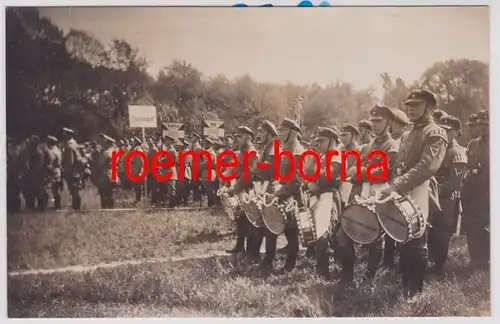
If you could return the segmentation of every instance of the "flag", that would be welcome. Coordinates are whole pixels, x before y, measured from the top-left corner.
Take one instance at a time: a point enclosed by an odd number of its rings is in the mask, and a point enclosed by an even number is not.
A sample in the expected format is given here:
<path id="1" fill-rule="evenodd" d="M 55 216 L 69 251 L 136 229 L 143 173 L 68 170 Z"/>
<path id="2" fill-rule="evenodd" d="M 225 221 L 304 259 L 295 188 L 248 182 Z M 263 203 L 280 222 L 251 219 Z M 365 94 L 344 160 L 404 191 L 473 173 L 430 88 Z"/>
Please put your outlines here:
<path id="1" fill-rule="evenodd" d="M 305 98 L 301 95 L 298 99 L 295 104 L 295 119 L 299 125 L 300 126 L 301 126 L 302 112 L 303 108 L 302 103 L 304 99 Z"/>

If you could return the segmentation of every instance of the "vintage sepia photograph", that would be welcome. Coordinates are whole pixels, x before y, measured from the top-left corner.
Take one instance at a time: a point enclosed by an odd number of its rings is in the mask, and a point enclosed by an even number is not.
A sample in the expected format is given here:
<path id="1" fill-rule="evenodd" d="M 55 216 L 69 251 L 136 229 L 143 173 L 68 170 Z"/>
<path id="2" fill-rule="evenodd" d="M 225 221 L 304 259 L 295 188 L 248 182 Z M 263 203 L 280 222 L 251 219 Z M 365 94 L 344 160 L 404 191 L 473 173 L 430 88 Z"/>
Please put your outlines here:
<path id="1" fill-rule="evenodd" d="M 9 318 L 224 317 L 490 317 L 490 157 L 489 153 L 490 95 L 490 7 L 482 6 L 331 7 L 315 8 L 138 7 L 6 7 L 6 93 L 7 306 Z"/>

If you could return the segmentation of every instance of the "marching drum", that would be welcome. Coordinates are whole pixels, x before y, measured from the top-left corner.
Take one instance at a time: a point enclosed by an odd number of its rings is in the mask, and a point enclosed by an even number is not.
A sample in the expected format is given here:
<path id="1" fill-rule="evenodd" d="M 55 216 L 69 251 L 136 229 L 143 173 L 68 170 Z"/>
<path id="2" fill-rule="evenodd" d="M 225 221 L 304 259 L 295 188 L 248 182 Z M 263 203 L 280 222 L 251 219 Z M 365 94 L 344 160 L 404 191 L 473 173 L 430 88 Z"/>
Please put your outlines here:
<path id="1" fill-rule="evenodd" d="M 422 212 L 413 199 L 397 194 L 396 192 L 381 200 L 377 198 L 375 200 L 375 206 L 380 224 L 386 233 L 397 242 L 401 243 L 405 243 L 415 238 L 418 238 L 422 236 L 426 227 L 426 223 Z"/>
<path id="2" fill-rule="evenodd" d="M 278 203 L 278 199 L 276 196 L 273 200 L 269 201 L 268 196 L 269 196 L 268 192 L 263 195 L 262 208 L 263 222 L 268 230 L 272 233 L 278 235 L 282 234 L 286 227 L 287 218 L 285 212 L 290 210 L 286 203 Z"/>
<path id="3" fill-rule="evenodd" d="M 309 208 L 309 206 L 299 207 L 297 201 L 292 198 L 289 203 L 286 207 L 285 211 L 292 213 L 297 225 L 299 231 L 299 235 L 303 246 L 307 246 L 316 241 L 317 239 L 314 221 L 313 216 Z"/>
<path id="4" fill-rule="evenodd" d="M 294 215 L 299 231 L 299 233 L 303 246 L 309 246 L 325 235 L 330 228 L 332 224 L 333 196 L 333 192 L 327 192 L 322 194 L 318 197 L 315 195 L 310 196 L 308 195 L 305 202 L 307 206 L 299 208 L 297 203 L 294 199 L 287 207 L 286 209 L 294 211 Z"/>
<path id="5" fill-rule="evenodd" d="M 355 243 L 364 244 L 369 244 L 374 242 L 381 237 L 383 233 L 382 228 L 380 225 L 374 204 L 373 196 L 375 193 L 375 189 L 380 189 L 388 185 L 386 184 L 377 184 L 363 183 L 361 189 L 360 196 L 354 196 L 354 201 L 345 208 L 340 218 L 340 224 L 347 236 L 352 239 Z"/>
<path id="6" fill-rule="evenodd" d="M 254 188 L 248 192 L 250 193 L 243 192 L 240 198 L 241 209 L 243 210 L 247 218 L 252 225 L 257 228 L 263 227 L 264 225 L 262 214 L 262 208 L 263 202 L 261 196 L 256 194 Z"/>
<path id="7" fill-rule="evenodd" d="M 340 217 L 340 224 L 346 235 L 356 243 L 363 244 L 369 244 L 375 242 L 382 234 L 382 230 L 374 206 L 358 198 L 355 198 L 355 202 L 346 207 Z"/>

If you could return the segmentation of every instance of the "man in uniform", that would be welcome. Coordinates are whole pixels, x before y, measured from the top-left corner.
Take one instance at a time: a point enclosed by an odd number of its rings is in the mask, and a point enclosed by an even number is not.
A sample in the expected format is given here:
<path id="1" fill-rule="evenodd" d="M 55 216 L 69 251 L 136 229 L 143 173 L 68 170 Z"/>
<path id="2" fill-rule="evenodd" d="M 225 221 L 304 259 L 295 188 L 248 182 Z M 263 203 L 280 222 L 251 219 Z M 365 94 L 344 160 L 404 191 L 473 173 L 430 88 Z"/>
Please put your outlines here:
<path id="1" fill-rule="evenodd" d="M 235 140 L 238 142 L 240 149 L 238 155 L 237 180 L 234 186 L 229 189 L 226 193 L 230 196 L 241 193 L 244 190 L 252 187 L 252 182 L 251 173 L 245 170 L 244 157 L 252 151 L 257 152 L 252 140 L 255 132 L 246 126 L 238 126 Z M 255 240 L 258 236 L 253 229 L 253 225 L 251 225 L 246 216 L 242 213 L 236 220 L 236 227 L 237 240 L 235 248 L 226 252 L 231 253 L 238 253 L 246 251 L 246 252 L 248 256 L 254 259 L 257 259 L 259 255 L 259 251 L 256 251 L 256 245 Z M 249 155 L 248 167 L 252 166 L 255 162 L 258 156 L 256 155 Z M 227 174 L 224 175 L 229 177 L 233 170 L 227 170 Z M 244 177 L 247 172 L 248 180 Z M 246 250 L 245 249 L 245 240 L 246 242 Z"/>
<path id="2" fill-rule="evenodd" d="M 470 265 L 472 270 L 479 269 L 489 269 L 490 249 L 490 177 L 489 154 L 489 118 L 488 111 L 480 111 L 478 114 L 478 125 L 480 132 L 480 137 L 471 140 L 467 148 L 467 164 L 468 172 L 463 185 L 461 195 L 463 206 L 463 224 L 466 234 L 468 247 L 470 258 Z"/>
<path id="3" fill-rule="evenodd" d="M 274 191 L 272 184 L 274 181 L 273 169 L 274 171 L 274 147 L 275 141 L 278 141 L 279 134 L 275 124 L 268 120 L 264 120 L 258 131 L 257 139 L 260 138 L 258 158 L 255 165 L 251 167 L 251 173 L 253 176 L 253 180 L 265 183 L 267 183 L 267 188 L 263 187 L 263 191 L 270 193 Z M 265 226 L 264 227 L 257 229 L 255 235 L 255 251 L 260 251 L 263 239 L 269 235 L 272 235 Z M 258 166 L 263 164 L 270 166 L 266 168 L 258 168 Z"/>
<path id="4" fill-rule="evenodd" d="M 137 176 L 141 175 L 144 168 L 143 161 L 141 157 L 137 155 L 134 155 L 130 163 L 130 171 L 133 175 Z M 144 185 L 144 181 L 133 181 L 127 176 L 127 180 L 130 184 L 133 189 L 135 198 L 134 204 L 138 204 L 142 198 L 142 192 Z M 134 137 L 131 142 L 131 149 L 130 147 L 123 158 L 125 162 L 127 155 L 135 151 L 147 153 L 147 151 L 145 152 L 142 147 L 142 141 L 138 137 Z"/>
<path id="5" fill-rule="evenodd" d="M 204 194 L 206 195 L 207 203 L 207 207 L 215 207 L 216 203 L 216 186 L 217 186 L 215 170 L 216 166 L 217 155 L 213 148 L 214 142 L 212 139 L 207 137 L 204 141 L 205 147 L 205 151 L 209 153 L 210 157 L 210 161 L 205 155 L 202 155 L 200 161 L 198 170 L 200 174 L 199 178 L 202 182 Z"/>
<path id="6" fill-rule="evenodd" d="M 115 145 L 116 141 L 110 137 L 105 134 L 100 134 L 103 139 L 103 149 L 99 158 L 98 162 L 96 166 L 95 182 L 100 196 L 101 208 L 104 209 L 110 209 L 114 208 L 114 200 L 113 196 L 115 188 L 116 188 L 117 182 L 112 180 L 113 165 L 112 167 L 113 152 L 117 150 Z"/>
<path id="7" fill-rule="evenodd" d="M 234 136 L 228 134 L 228 135 L 225 136 L 224 141 L 225 146 L 224 147 L 225 150 L 232 150 L 234 145 Z"/>
<path id="8" fill-rule="evenodd" d="M 75 210 L 80 210 L 81 206 L 80 187 L 79 187 L 82 174 L 82 159 L 78 145 L 75 139 L 75 132 L 71 129 L 67 128 L 63 128 L 63 138 L 65 143 L 64 150 L 62 154 L 62 158 L 63 176 L 66 182 L 70 194 L 72 198 L 72 208 Z"/>
<path id="9" fill-rule="evenodd" d="M 54 207 L 56 210 L 61 208 L 61 198 L 60 193 L 62 189 L 61 187 L 62 179 L 62 153 L 57 144 L 58 144 L 59 140 L 55 137 L 51 135 L 47 136 L 49 162 L 48 163 L 48 174 L 47 174 L 49 186 L 54 200 Z"/>
<path id="10" fill-rule="evenodd" d="M 363 150 L 363 146 L 358 144 L 357 139 L 359 136 L 359 131 L 356 126 L 348 123 L 344 123 L 340 128 L 340 139 L 343 145 L 341 150 L 345 152 L 353 151 L 361 154 Z M 361 186 L 353 186 L 353 187 L 348 195 L 346 190 L 344 193 L 345 197 L 343 197 L 344 207 L 353 200 L 355 195 L 359 195 L 361 192 Z M 352 154 L 346 155 L 346 164 L 345 166 L 346 170 L 356 167 L 358 162 L 356 156 Z M 346 182 L 351 182 L 352 178 Z"/>
<path id="11" fill-rule="evenodd" d="M 191 171 L 192 161 L 192 156 L 187 154 L 183 157 L 184 169 L 182 171 L 179 165 L 179 172 L 184 172 L 181 179 L 181 173 L 178 174 L 177 191 L 178 199 L 178 204 L 187 207 L 188 205 L 190 193 L 190 188 L 192 177 Z M 191 143 L 186 139 L 182 139 L 182 145 L 181 152 L 187 153 L 191 151 L 190 147 Z"/>
<path id="12" fill-rule="evenodd" d="M 298 139 L 298 136 L 301 132 L 300 126 L 293 120 L 285 117 L 280 126 L 279 133 L 280 144 L 282 149 L 291 153 L 295 159 L 293 166 L 288 157 L 284 156 L 280 160 L 279 171 L 280 175 L 285 176 L 292 172 L 292 178 L 289 180 L 279 180 L 280 187 L 273 193 L 269 195 L 269 202 L 276 196 L 281 202 L 292 198 L 296 200 L 300 207 L 302 207 L 302 181 L 299 173 L 297 169 L 300 156 L 306 151 Z M 295 268 L 299 247 L 298 230 L 294 214 L 287 213 L 287 223 L 284 233 L 288 242 L 287 247 L 287 257 L 285 262 L 284 271 L 290 271 Z M 263 266 L 272 268 L 276 249 L 277 235 L 269 235 L 266 239 L 266 253 L 262 264 Z"/>
<path id="13" fill-rule="evenodd" d="M 169 156 L 163 155 L 163 154 L 157 157 L 159 163 L 163 164 L 171 162 L 172 167 L 157 167 L 157 174 L 160 176 L 157 180 L 157 199 L 156 203 L 164 204 L 167 203 L 169 208 L 175 207 L 177 202 L 176 185 L 178 178 L 177 172 L 178 158 L 177 152 L 174 145 L 176 138 L 166 133 L 163 137 L 163 143 L 160 152 L 168 152 Z M 160 178 L 162 177 L 166 177 L 168 172 L 171 172 L 170 178 L 167 180 Z"/>
<path id="14" fill-rule="evenodd" d="M 456 138 L 461 130 L 461 123 L 459 119 L 450 115 L 444 115 L 439 121 L 440 126 L 447 131 L 448 143 L 446 155 L 436 175 L 436 178 L 438 182 L 440 207 L 442 211 L 436 211 L 430 215 L 429 222 L 432 226 L 429 230 L 428 236 L 429 254 L 430 258 L 434 260 L 433 274 L 439 279 L 444 279 L 444 265 L 447 258 L 450 240 L 456 228 L 456 223 L 459 211 L 459 207 L 460 191 L 467 163 L 466 150 L 457 143 Z"/>
<path id="15" fill-rule="evenodd" d="M 360 134 L 358 128 L 351 124 L 345 122 L 340 128 L 340 139 L 343 145 L 342 149 L 345 151 L 356 151 L 361 152 L 361 147 L 358 143 L 357 139 Z M 348 162 L 352 162 L 356 160 L 348 159 Z"/>
<path id="16" fill-rule="evenodd" d="M 476 138 L 480 136 L 480 127 L 478 123 L 478 115 L 476 114 L 472 114 L 468 117 L 468 121 L 466 124 L 469 136 L 470 136 L 471 140 Z"/>
<path id="17" fill-rule="evenodd" d="M 28 170 L 25 175 L 24 181 L 25 187 L 29 193 L 26 197 L 28 197 L 26 204 L 30 209 L 35 209 L 35 205 L 41 213 L 43 212 L 47 206 L 49 197 L 46 191 L 46 177 L 49 165 L 48 153 L 46 149 L 38 136 L 33 135 L 28 145 Z"/>
<path id="18" fill-rule="evenodd" d="M 446 112 L 440 109 L 436 109 L 433 113 L 432 115 L 435 123 L 439 124 L 439 122 L 443 117 L 447 117 L 449 115 Z"/>
<path id="19" fill-rule="evenodd" d="M 194 175 L 192 170 L 192 176 L 191 186 L 193 194 L 193 201 L 196 203 L 201 204 L 203 191 L 202 190 L 200 172 L 201 172 L 200 163 L 201 159 L 197 160 L 193 160 L 192 163 L 198 163 L 197 169 L 199 174 Z M 192 140 L 191 141 L 191 150 L 195 153 L 200 153 L 204 149 L 200 143 L 201 136 L 196 133 L 192 133 L 191 136 Z M 192 169 L 193 171 L 195 166 L 192 164 Z"/>
<path id="20" fill-rule="evenodd" d="M 154 155 L 160 150 L 154 138 L 152 137 L 148 137 L 145 142 L 143 147 L 147 152 L 148 161 L 149 165 L 146 183 L 147 187 L 147 191 L 146 197 L 151 196 L 151 204 L 153 207 L 160 202 L 158 202 L 157 186 L 157 182 L 153 174 L 153 169 L 151 165 L 151 161 L 153 161 Z"/>
<path id="21" fill-rule="evenodd" d="M 358 125 L 358 128 L 360 133 L 359 138 L 359 142 L 361 145 L 365 145 L 371 142 L 372 140 L 373 131 L 371 122 L 368 120 L 361 120 Z"/>
<path id="22" fill-rule="evenodd" d="M 8 140 L 7 155 L 7 206 L 8 212 L 18 212 L 21 207 L 21 201 L 20 197 L 22 185 L 21 179 L 22 175 L 21 173 L 23 165 L 21 158 L 22 158 L 22 152 L 23 148 L 21 144 L 17 145 L 9 138 Z"/>
<path id="23" fill-rule="evenodd" d="M 399 147 L 401 140 L 402 135 L 404 134 L 410 124 L 410 122 L 406 114 L 402 110 L 395 108 L 392 109 L 392 119 L 390 125 L 390 130 L 391 136 L 395 141 L 395 145 Z M 384 243 L 383 262 L 383 266 L 389 269 L 396 267 L 395 261 L 396 252 L 396 242 L 389 236 L 385 234 Z"/>
<path id="24" fill-rule="evenodd" d="M 385 178 L 374 182 L 368 177 L 368 168 L 370 164 L 383 162 L 380 159 L 368 158 L 369 154 L 374 151 L 382 151 L 386 153 L 389 177 L 390 178 L 398 148 L 397 142 L 390 136 L 390 123 L 393 118 L 393 113 L 391 109 L 386 106 L 381 105 L 377 105 L 372 108 L 370 120 L 373 126 L 373 131 L 375 135 L 375 139 L 364 147 L 362 154 L 362 160 L 361 177 L 360 182 L 355 181 L 355 185 L 353 190 L 357 196 L 361 193 L 363 182 L 367 183 L 370 182 L 370 186 L 379 186 L 388 182 Z M 351 281 L 354 277 L 355 250 L 352 242 L 343 231 L 339 231 L 336 237 L 341 255 L 342 269 L 341 279 L 345 281 Z M 373 281 L 382 258 L 382 253 L 383 239 L 381 238 L 376 241 L 368 245 L 368 262 L 364 276 L 366 280 Z M 347 172 L 347 177 L 356 178 L 356 166 L 352 165 Z M 385 171 L 381 168 L 379 169 L 371 170 L 370 175 L 373 177 L 378 177 Z"/>
<path id="25" fill-rule="evenodd" d="M 435 95 L 427 90 L 419 89 L 411 92 L 405 104 L 408 108 L 409 118 L 413 124 L 413 128 L 403 136 L 396 159 L 394 179 L 389 187 L 378 192 L 377 196 L 382 199 L 394 192 L 402 194 L 409 194 L 419 207 L 426 224 L 431 206 L 431 200 L 439 207 L 439 203 L 436 192 L 433 192 L 430 181 L 438 170 L 445 156 L 448 141 L 446 131 L 435 123 L 432 116 L 432 112 L 436 108 L 437 102 Z M 425 231 L 421 235 L 402 245 L 400 253 L 400 262 L 404 294 L 406 298 L 411 298 L 422 291 L 427 263 L 427 243 Z"/>
<path id="26" fill-rule="evenodd" d="M 317 240 L 310 251 L 314 252 L 316 260 L 316 273 L 327 280 L 331 279 L 330 278 L 328 249 L 331 236 L 335 233 L 338 228 L 338 223 L 341 204 L 340 194 L 338 190 L 341 167 L 341 160 L 338 156 L 331 158 L 330 165 L 326 165 L 327 161 L 326 152 L 337 149 L 340 143 L 338 133 L 331 128 L 321 127 L 314 140 L 321 159 L 319 166 L 314 163 L 310 163 L 305 173 L 309 176 L 313 177 L 318 167 L 320 167 L 319 177 L 314 181 L 305 181 L 311 196 L 317 199 L 310 213 L 329 213 L 332 215 L 320 215 L 318 216 L 331 217 L 330 227 L 324 235 Z M 331 209 L 327 207 L 331 205 Z"/>

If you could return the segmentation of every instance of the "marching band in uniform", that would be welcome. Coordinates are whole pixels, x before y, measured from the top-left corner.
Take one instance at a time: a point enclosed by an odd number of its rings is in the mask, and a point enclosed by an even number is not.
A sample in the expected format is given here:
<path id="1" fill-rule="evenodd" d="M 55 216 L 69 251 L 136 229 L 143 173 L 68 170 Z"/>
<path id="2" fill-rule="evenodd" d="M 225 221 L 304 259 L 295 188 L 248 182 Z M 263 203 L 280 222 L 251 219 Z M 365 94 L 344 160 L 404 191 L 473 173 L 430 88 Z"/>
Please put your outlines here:
<path id="1" fill-rule="evenodd" d="M 315 257 L 317 274 L 327 279 L 331 278 L 328 252 L 331 248 L 341 267 L 340 278 L 344 283 L 354 280 L 355 245 L 365 246 L 368 252 L 368 264 L 363 279 L 373 281 L 380 266 L 393 268 L 398 254 L 402 286 L 408 299 L 422 291 L 428 265 L 432 264 L 432 273 L 442 280 L 450 241 L 458 226 L 466 234 L 472 269 L 489 268 L 489 115 L 487 110 L 470 116 L 465 126 L 472 139 L 465 148 L 459 145 L 456 138 L 462 134 L 462 125 L 459 119 L 438 109 L 436 96 L 428 90 L 418 89 L 410 93 L 405 103 L 408 113 L 377 104 L 370 112 L 370 120 L 362 120 L 357 127 L 351 124 L 344 124 L 339 127 L 319 127 L 310 146 L 320 157 L 319 171 L 315 159 L 301 159 L 306 152 L 299 123 L 286 117 L 278 127 L 266 120 L 256 132 L 246 126 L 239 126 L 234 136 L 226 136 L 224 143 L 205 137 L 202 148 L 199 135 L 194 134 L 190 141 L 184 138 L 176 148 L 177 138 L 167 135 L 160 142 L 150 138 L 145 142 L 135 137 L 118 142 L 102 133 L 102 148 L 96 143 L 88 143 L 84 149 L 75 141 L 75 131 L 65 127 L 63 142 L 52 136 L 43 139 L 33 136 L 16 145 L 8 144 L 8 211 L 19 211 L 21 194 L 25 197 L 27 208 L 44 211 L 51 191 L 55 209 L 61 208 L 60 192 L 65 181 L 72 198 L 73 210 L 81 209 L 80 192 L 87 164 L 92 172 L 92 181 L 99 190 L 102 208 L 113 208 L 116 188 L 127 183 L 118 169 L 118 181 L 112 178 L 112 151 L 118 149 L 126 151 L 139 150 L 149 157 L 161 150 L 169 151 L 175 159 L 174 166 L 162 171 L 173 171 L 173 176 L 166 182 L 152 179 L 149 167 L 147 185 L 154 205 L 187 206 L 191 191 L 195 202 L 201 202 L 204 195 L 209 207 L 221 205 L 223 209 L 236 223 L 236 245 L 227 253 L 244 253 L 250 263 L 259 263 L 262 271 L 273 271 L 278 237 L 283 234 L 287 241 L 284 272 L 295 268 L 301 244 Z M 237 178 L 228 182 L 216 176 L 217 155 L 231 149 L 238 157 L 239 164 L 237 168 L 226 166 L 222 171 L 225 177 L 235 173 Z M 370 168 L 375 162 L 384 163 L 380 159 L 370 160 L 372 151 L 386 152 L 388 177 L 381 181 L 368 181 L 367 174 L 377 177 L 384 168 Z M 205 151 L 209 153 L 195 162 L 188 154 L 179 169 L 178 151 Z M 338 156 L 329 159 L 327 153 L 332 150 L 359 152 L 361 159 L 349 154 L 345 162 Z M 144 170 L 141 159 L 133 158 L 129 161 L 133 175 L 141 174 Z M 136 203 L 140 201 L 144 190 L 143 181 L 133 185 Z M 128 159 L 126 153 L 117 161 L 121 169 Z M 265 239 L 265 254 L 261 260 L 260 249 Z M 305 178 L 296 167 L 303 163 Z M 356 179 L 358 163 L 361 170 L 361 179 Z M 243 164 L 244 156 L 249 156 L 248 166 Z M 193 175 L 197 169 L 200 175 L 198 180 Z M 256 136 L 259 140 L 256 147 L 253 141 Z M 279 143 L 278 150 L 274 145 L 276 139 Z M 277 170 L 282 178 L 276 179 Z"/>

